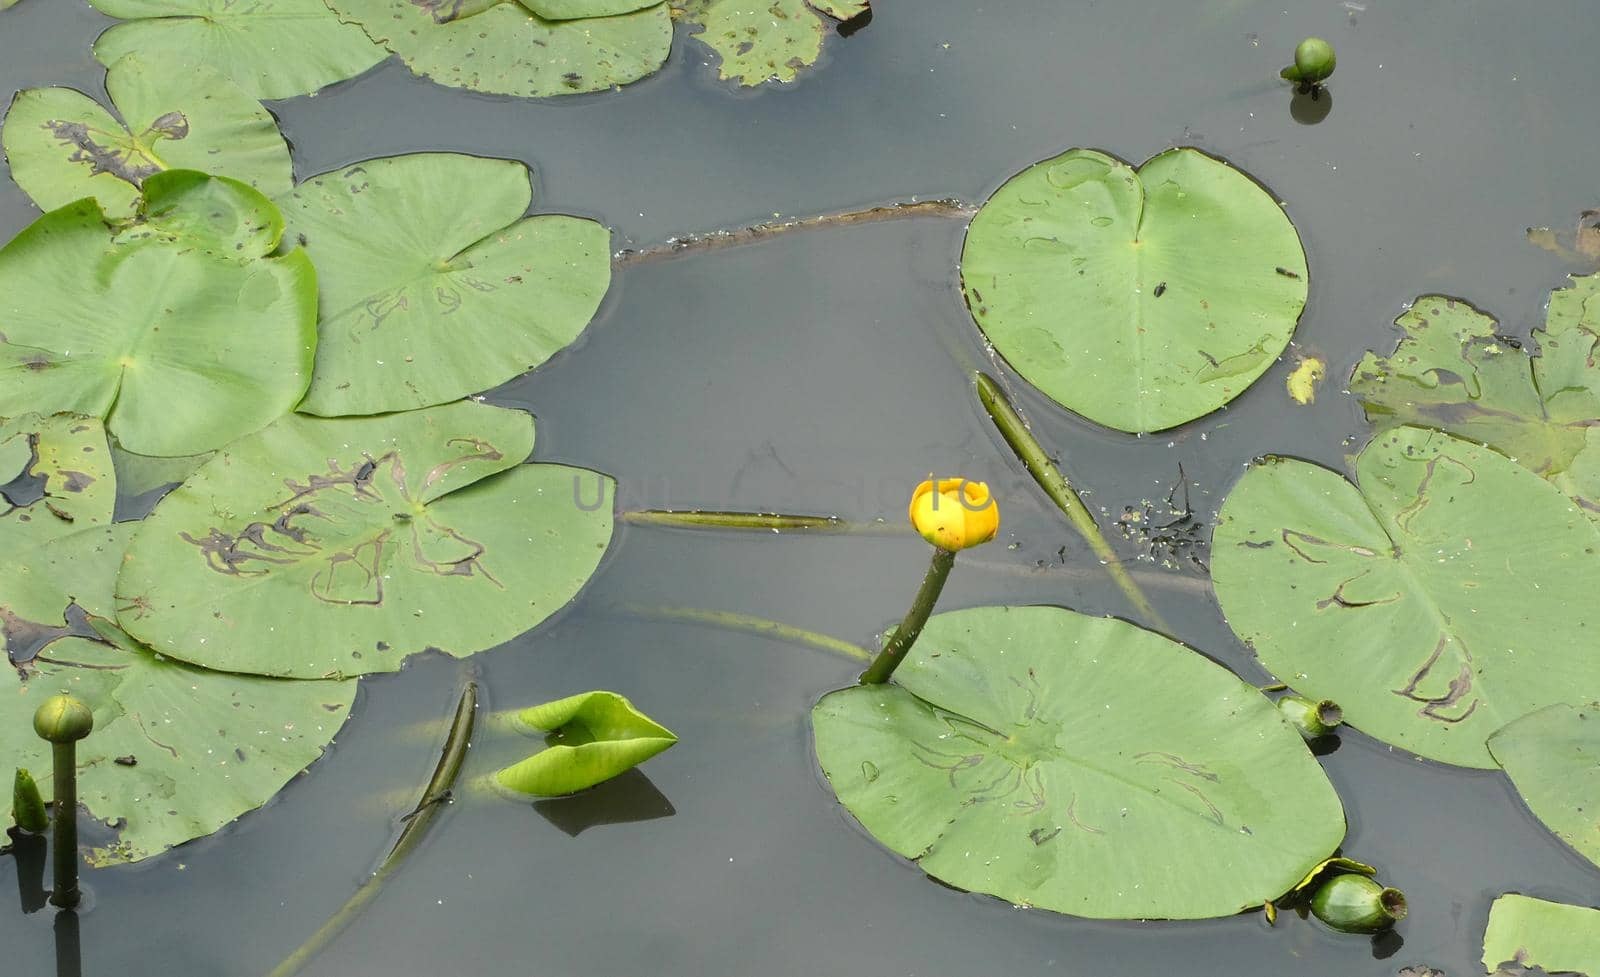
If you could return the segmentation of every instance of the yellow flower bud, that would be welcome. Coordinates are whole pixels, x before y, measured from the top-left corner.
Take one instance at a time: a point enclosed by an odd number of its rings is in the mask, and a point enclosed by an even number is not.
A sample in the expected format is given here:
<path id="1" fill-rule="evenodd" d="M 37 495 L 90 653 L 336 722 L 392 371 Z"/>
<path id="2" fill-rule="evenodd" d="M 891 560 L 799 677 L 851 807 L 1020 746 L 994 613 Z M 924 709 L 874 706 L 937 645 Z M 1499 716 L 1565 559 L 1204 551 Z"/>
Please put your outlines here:
<path id="1" fill-rule="evenodd" d="M 984 483 L 968 481 L 962 477 L 923 481 L 914 491 L 909 508 L 910 520 L 919 533 L 934 546 L 951 551 L 957 551 L 979 545 L 995 538 L 999 527 L 998 506 Z"/>

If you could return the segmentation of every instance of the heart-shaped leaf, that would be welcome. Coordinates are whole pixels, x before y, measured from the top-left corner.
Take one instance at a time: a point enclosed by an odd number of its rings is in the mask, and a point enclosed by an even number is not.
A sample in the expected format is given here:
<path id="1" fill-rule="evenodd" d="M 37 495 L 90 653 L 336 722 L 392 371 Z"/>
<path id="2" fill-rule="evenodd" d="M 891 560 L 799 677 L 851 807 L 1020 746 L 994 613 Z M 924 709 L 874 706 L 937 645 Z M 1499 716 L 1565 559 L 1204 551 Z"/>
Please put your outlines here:
<path id="1" fill-rule="evenodd" d="M 230 79 L 200 64 L 157 70 L 133 54 L 116 61 L 106 73 L 106 89 L 122 122 L 89 97 L 67 88 L 30 89 L 19 92 L 8 111 L 0 134 L 13 178 L 42 210 L 53 210 L 85 197 L 94 196 L 109 215 L 129 216 L 138 204 L 141 186 L 148 177 L 168 169 L 193 169 L 233 177 L 271 196 L 287 191 L 293 184 L 289 151 L 271 115 Z"/>
<path id="2" fill-rule="evenodd" d="M 414 412 L 331 420 L 292 415 L 223 449 L 162 501 L 139 527 L 118 582 L 119 621 L 132 635 L 164 654 L 220 670 L 277 676 L 314 677 L 396 670 L 405 657 L 433 647 L 461 657 L 492 647 L 530 629 L 566 605 L 596 569 L 611 537 L 611 510 L 588 500 L 609 498 L 609 478 L 560 465 L 521 465 L 533 447 L 533 419 L 523 412 L 461 402 Z"/>
<path id="3" fill-rule="evenodd" d="M 346 23 L 359 25 L 371 39 L 399 56 L 412 71 L 443 85 L 491 93 L 535 97 L 601 91 L 635 81 L 659 70 L 671 47 L 672 23 L 665 1 L 620 15 L 572 19 L 547 19 L 514 0 L 474 0 L 465 4 L 449 0 L 326 0 Z M 580 8 L 578 3 L 559 4 L 566 12 Z"/>
<path id="4" fill-rule="evenodd" d="M 720 54 L 719 77 L 724 80 L 734 80 L 745 86 L 755 86 L 769 81 L 790 82 L 796 78 L 800 69 L 815 63 L 821 55 L 826 22 L 803 0 L 693 0 L 684 4 L 686 22 L 703 27 L 694 37 Z"/>
<path id="5" fill-rule="evenodd" d="M 1600 574 L 1600 532 L 1560 491 L 1497 452 L 1435 431 L 1401 426 L 1375 437 L 1356 459 L 1357 485 L 1318 465 L 1274 457 L 1250 468 L 1225 500 L 1213 540 L 1212 572 L 1217 598 L 1229 624 L 1274 674 L 1308 697 L 1338 701 L 1348 725 L 1423 756 L 1469 767 L 1495 766 L 1484 740 L 1508 722 L 1544 706 L 1578 697 L 1600 698 L 1600 660 L 1592 653 L 1600 617 L 1593 591 Z"/>
<path id="6" fill-rule="evenodd" d="M 1114 619 L 1091 617 L 1055 607 L 982 607 L 935 615 L 890 684 L 859 686 L 825 695 L 812 712 L 818 761 L 840 800 L 877 840 L 949 885 L 998 896 L 1013 903 L 1095 918 L 1197 918 L 1229 915 L 1283 894 L 1332 853 L 1345 833 L 1341 803 L 1299 734 L 1264 696 L 1216 664 L 1155 633 Z"/>
<path id="7" fill-rule="evenodd" d="M 0 251 L 0 417 L 28 412 L 75 412 L 105 418 L 108 429 L 127 450 L 153 455 L 199 454 L 265 425 L 297 404 L 309 383 L 315 346 L 316 284 L 310 261 L 299 249 L 281 257 L 243 262 L 207 253 L 204 247 L 149 246 L 169 242 L 176 227 L 136 243 L 117 239 L 126 226 L 110 224 L 92 199 L 44 214 Z M 182 172 L 163 173 L 163 181 L 185 181 Z M 235 193 L 255 194 L 235 183 Z"/>
<path id="8" fill-rule="evenodd" d="M 1600 974 L 1600 910 L 1542 900 L 1520 895 L 1509 894 L 1498 897 L 1491 907 L 1484 942 L 1483 962 L 1487 970 L 1495 970 L 1500 964 L 1510 962 L 1522 967 L 1538 967 L 1548 973 Z"/>
<path id="9" fill-rule="evenodd" d="M 1600 274 L 1573 278 L 1571 285 L 1551 292 L 1544 329 L 1533 332 L 1537 355 L 1517 340 L 1500 336 L 1494 319 L 1463 301 L 1435 295 L 1421 296 L 1395 322 L 1406 334 L 1389 358 L 1367 353 L 1354 372 L 1349 389 L 1360 399 L 1370 422 L 1383 429 L 1404 423 L 1434 427 L 1496 448 L 1560 487 L 1596 521 L 1600 521 L 1600 372 L 1595 349 L 1600 340 Z"/>
<path id="10" fill-rule="evenodd" d="M 386 58 L 386 51 L 371 42 L 360 29 L 344 24 L 319 0 L 98 0 L 89 3 L 104 14 L 127 21 L 104 32 L 94 44 L 95 57 L 108 67 L 132 52 L 154 65 L 168 66 L 173 76 L 191 83 L 192 76 L 171 66 L 199 63 L 231 78 L 254 98 L 281 99 L 312 92 L 361 73 Z"/>
<path id="11" fill-rule="evenodd" d="M 1133 433 L 1166 429 L 1214 411 L 1240 394 L 1273 363 L 1286 346 L 1307 299 L 1307 269 L 1298 234 L 1278 203 L 1262 187 L 1224 162 L 1183 147 L 1156 155 L 1137 170 L 1101 152 L 1078 149 L 1034 165 L 1008 180 L 975 215 L 964 246 L 961 273 L 966 302 L 977 324 L 1019 373 L 1058 403 L 1101 424 Z"/>
<path id="12" fill-rule="evenodd" d="M 34 735 L 30 718 L 42 699 L 65 690 L 84 701 L 94 711 L 94 730 L 77 748 L 79 801 L 91 815 L 116 829 L 116 840 L 88 854 L 91 865 L 140 861 L 183 842 L 212 833 L 265 802 L 319 756 L 348 717 L 357 682 L 272 680 L 203 670 L 160 657 L 104 625 L 114 645 L 71 636 L 52 643 L 33 660 L 11 671 L 10 688 L 0 699 L 0 753 L 37 771 L 51 767 L 51 745 Z M 42 777 L 40 786 L 48 797 L 50 781 Z M 9 812 L 9 797 L 0 803 Z"/>
<path id="13" fill-rule="evenodd" d="M 1600 833 L 1594 812 L 1600 811 L 1600 706 L 1592 703 L 1582 707 L 1565 704 L 1552 705 L 1511 722 L 1488 739 L 1488 748 L 1533 813 L 1561 840 L 1600 867 Z"/>
<path id="14" fill-rule="evenodd" d="M 677 736 L 639 711 L 627 698 L 610 691 L 590 691 L 523 710 L 516 716 L 519 723 L 535 731 L 549 731 L 548 748 L 496 773 L 495 781 L 506 789 L 522 794 L 545 797 L 571 794 L 609 780 L 669 748 L 677 742 Z"/>
<path id="15" fill-rule="evenodd" d="M 369 414 L 434 405 L 490 388 L 537 366 L 574 340 L 589 322 L 610 282 L 609 232 L 597 222 L 550 214 L 523 218 L 532 197 L 528 170 L 522 163 L 446 154 L 422 154 L 374 160 L 309 180 L 280 201 L 291 221 L 291 238 L 304 244 L 318 268 L 321 313 L 316 368 L 302 410 L 321 415 Z"/>

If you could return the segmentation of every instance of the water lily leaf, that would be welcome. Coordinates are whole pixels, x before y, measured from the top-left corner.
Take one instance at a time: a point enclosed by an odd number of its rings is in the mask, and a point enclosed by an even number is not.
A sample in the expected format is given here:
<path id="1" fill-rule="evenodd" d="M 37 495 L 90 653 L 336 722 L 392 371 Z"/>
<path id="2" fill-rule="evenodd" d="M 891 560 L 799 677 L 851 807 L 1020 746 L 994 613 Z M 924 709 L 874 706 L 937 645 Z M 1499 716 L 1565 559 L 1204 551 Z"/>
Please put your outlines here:
<path id="1" fill-rule="evenodd" d="M 825 28 L 824 20 L 803 0 L 705 0 L 705 2 L 683 4 L 682 20 L 703 27 L 694 37 L 720 54 L 719 77 L 724 80 L 734 80 L 745 86 L 756 86 L 768 81 L 790 82 L 796 78 L 800 69 L 813 64 L 820 58 Z"/>
<path id="2" fill-rule="evenodd" d="M 855 687 L 825 695 L 812 712 L 818 761 L 841 802 L 878 841 L 949 885 L 998 896 L 1013 903 L 1095 918 L 1199 918 L 1229 915 L 1281 895 L 1333 852 L 1346 829 L 1339 800 L 1299 734 L 1264 696 L 1219 666 L 1165 638 L 1116 619 L 1091 617 L 1055 607 L 982 607 L 935 615 L 890 684 Z"/>
<path id="3" fill-rule="evenodd" d="M 1575 277 L 1569 287 L 1552 291 L 1544 329 L 1533 332 L 1540 351 L 1536 356 L 1515 340 L 1498 336 L 1492 317 L 1462 301 L 1434 295 L 1422 296 L 1395 322 L 1406 334 L 1389 358 L 1368 353 L 1356 368 L 1349 389 L 1360 399 L 1370 421 L 1382 428 L 1406 423 L 1434 427 L 1496 448 L 1557 485 L 1599 522 L 1600 510 L 1600 366 L 1596 366 L 1596 345 L 1600 338 L 1600 276 Z"/>
<path id="4" fill-rule="evenodd" d="M 1523 967 L 1539 967 L 1548 972 L 1600 973 L 1600 910 L 1542 900 L 1508 893 L 1496 899 L 1492 905 L 1484 938 L 1483 964 L 1489 971 L 1508 961 Z"/>
<path id="5" fill-rule="evenodd" d="M 1128 432 L 1156 431 L 1183 423 L 1226 405 L 1264 372 L 1285 349 L 1307 299 L 1307 269 L 1298 234 L 1270 193 L 1223 161 L 1184 147 L 1156 155 L 1137 170 L 1098 151 L 1078 149 L 1039 163 L 1011 178 L 985 203 L 971 223 L 963 251 L 961 272 L 965 298 L 976 323 L 1018 372 L 1058 403 L 1101 424 Z"/>
<path id="6" fill-rule="evenodd" d="M 266 256 L 277 247 L 284 230 L 283 215 L 262 193 L 241 182 L 190 170 L 174 170 L 155 174 L 146 180 L 136 216 L 117 230 L 113 242 L 119 245 L 151 244 L 201 250 L 214 255 L 245 261 Z"/>
<path id="7" fill-rule="evenodd" d="M 165 659 L 121 636 L 114 645 L 71 636 L 54 642 L 30 662 L 11 671 L 13 688 L 0 699 L 0 752 L 33 769 L 49 769 L 51 746 L 32 733 L 31 717 L 41 700 L 64 690 L 80 698 L 94 711 L 94 731 L 77 746 L 79 800 L 92 816 L 117 829 L 115 841 L 87 853 L 91 865 L 137 862 L 184 842 L 210 834 L 270 799 L 321 753 L 347 718 L 356 688 L 355 681 L 281 681 L 207 671 Z M 47 796 L 52 785 L 43 777 L 40 786 Z"/>
<path id="8" fill-rule="evenodd" d="M 523 218 L 532 196 L 529 174 L 523 163 L 446 154 L 422 154 L 374 160 L 309 180 L 280 202 L 292 221 L 291 238 L 304 243 L 318 270 L 322 304 L 316 367 L 302 410 L 321 415 L 369 414 L 438 404 L 493 387 L 540 364 L 575 339 L 593 316 L 610 282 L 609 231 L 597 222 L 556 215 Z"/>
<path id="9" fill-rule="evenodd" d="M 258 99 L 282 99 L 311 92 L 362 73 L 384 59 L 387 52 L 372 43 L 360 29 L 345 24 L 319 0 L 153 0 L 90 0 L 91 5 L 105 14 L 126 21 L 107 30 L 95 41 L 94 56 L 109 67 L 132 52 L 154 65 L 185 65 L 197 62 L 233 79 L 243 91 Z M 185 84 L 193 80 L 186 70 L 172 73 Z"/>
<path id="10" fill-rule="evenodd" d="M 657 71 L 668 58 L 673 30 L 666 2 L 662 2 L 625 14 L 569 20 L 546 19 L 513 0 L 459 4 L 444 0 L 326 0 L 346 23 L 359 25 L 373 40 L 398 55 L 411 70 L 440 84 L 482 92 L 533 97 L 600 91 L 635 81 Z"/>
<path id="11" fill-rule="evenodd" d="M 812 7 L 840 21 L 848 20 L 867 12 L 870 8 L 870 0 L 809 0 Z"/>
<path id="12" fill-rule="evenodd" d="M 515 0 L 534 14 L 546 20 L 552 21 L 614 16 L 633 12 L 658 4 L 662 0 Z"/>
<path id="13" fill-rule="evenodd" d="M 105 432 L 98 418 L 64 414 L 49 416 L 27 414 L 0 423 L 0 551 L 8 556 L 0 572 L 0 637 L 8 654 L 18 655 L 64 625 L 67 605 L 74 602 L 93 613 L 112 614 L 112 586 L 129 532 L 127 526 L 111 526 L 117 489 Z"/>
<path id="14" fill-rule="evenodd" d="M 555 465 L 520 465 L 533 445 L 533 418 L 522 412 L 463 402 L 406 413 L 332 420 L 292 415 L 229 445 L 158 504 L 134 537 L 118 584 L 120 624 L 161 653 L 211 668 L 264 675 L 311 677 L 395 670 L 406 657 L 434 646 L 461 657 L 494 646 L 528 630 L 564 606 L 595 570 L 612 534 L 610 507 L 588 507 L 597 490 L 608 499 L 610 480 L 596 473 Z"/>
<path id="15" fill-rule="evenodd" d="M 237 178 L 270 195 L 286 192 L 293 184 L 289 151 L 270 113 L 229 79 L 200 64 L 155 69 L 133 54 L 116 61 L 107 72 L 106 88 L 122 122 L 86 95 L 67 88 L 27 89 L 16 95 L 0 134 L 14 179 L 42 210 L 51 210 L 92 195 L 110 215 L 127 217 L 139 203 L 139 187 L 152 175 L 170 169 L 195 169 Z"/>
<path id="16" fill-rule="evenodd" d="M 548 748 L 496 773 L 495 781 L 504 788 L 522 794 L 544 797 L 568 795 L 609 780 L 673 746 L 677 736 L 639 711 L 627 698 L 610 691 L 591 691 L 526 709 L 518 714 L 518 721 L 531 729 L 550 732 Z"/>
<path id="17" fill-rule="evenodd" d="M 1493 768 L 1485 741 L 1496 729 L 1533 710 L 1577 696 L 1600 697 L 1600 666 L 1592 654 L 1592 635 L 1600 631 L 1600 608 L 1593 600 L 1594 581 L 1600 578 L 1600 533 L 1562 493 L 1497 452 L 1438 432 L 1402 426 L 1375 437 L 1356 459 L 1357 486 L 1323 467 L 1272 457 L 1246 471 L 1223 505 L 1213 541 L 1212 570 L 1217 599 L 1231 627 L 1272 673 L 1307 697 L 1339 701 L 1347 725 L 1425 757 L 1464 766 Z"/>
<path id="18" fill-rule="evenodd" d="M 245 262 L 222 259 L 193 248 L 114 245 L 119 228 L 111 225 L 91 199 L 43 215 L 0 251 L 0 416 L 28 411 L 71 411 L 105 418 L 108 428 L 127 449 L 152 456 L 201 453 L 257 429 L 294 407 L 309 384 L 315 345 L 316 285 L 310 261 L 298 250 L 282 257 Z"/>
<path id="19" fill-rule="evenodd" d="M 1546 707 L 1508 724 L 1488 739 L 1488 748 L 1533 813 L 1561 840 L 1600 867 L 1600 835 L 1594 811 L 1600 810 L 1600 727 L 1600 706 L 1592 702 L 1584 707 L 1562 704 Z"/>

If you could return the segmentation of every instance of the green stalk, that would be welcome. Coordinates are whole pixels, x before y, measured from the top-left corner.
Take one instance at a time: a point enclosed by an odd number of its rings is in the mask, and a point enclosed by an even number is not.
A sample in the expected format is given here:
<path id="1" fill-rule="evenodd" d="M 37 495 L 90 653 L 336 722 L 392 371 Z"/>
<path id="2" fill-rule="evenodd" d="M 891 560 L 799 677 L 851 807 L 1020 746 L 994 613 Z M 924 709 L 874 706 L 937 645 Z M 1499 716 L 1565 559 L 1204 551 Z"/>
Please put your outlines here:
<path id="1" fill-rule="evenodd" d="M 1100 529 L 1093 516 L 995 382 L 981 371 L 974 374 L 978 398 L 1004 438 L 1043 490 L 1065 515 L 1069 523 L 1086 542 L 1122 592 L 1149 624 L 1162 631 L 1170 630 L 1141 589 L 1128 573 Z"/>
<path id="2" fill-rule="evenodd" d="M 868 651 L 858 646 L 830 636 L 780 623 L 776 621 L 738 613 L 694 608 L 683 608 L 655 605 L 623 604 L 615 609 L 628 616 L 649 619 L 692 622 L 804 645 L 861 661 L 868 661 L 873 657 Z"/>
<path id="3" fill-rule="evenodd" d="M 76 741 L 52 743 L 53 757 L 53 802 L 55 807 L 54 832 L 52 842 L 53 884 L 50 902 L 59 908 L 72 910 L 80 903 L 77 818 Z"/>
<path id="4" fill-rule="evenodd" d="M 440 759 L 417 806 L 407 818 L 405 826 L 378 870 L 309 939 L 271 971 L 269 977 L 289 977 L 296 974 L 354 920 L 417 845 L 437 811 L 449 798 L 460 771 L 471 738 L 477 702 L 477 685 L 470 680 L 463 689 L 449 734 L 442 749 Z"/>
<path id="5" fill-rule="evenodd" d="M 621 520 L 630 524 L 698 528 L 705 527 L 739 529 L 774 530 L 850 531 L 854 526 L 832 516 L 812 516 L 749 512 L 715 511 L 632 510 L 622 513 Z"/>
<path id="6" fill-rule="evenodd" d="M 933 558 L 911 607 L 889 641 L 860 678 L 860 684 L 881 684 L 887 681 L 919 637 L 941 593 L 955 560 L 956 552 L 935 547 Z"/>

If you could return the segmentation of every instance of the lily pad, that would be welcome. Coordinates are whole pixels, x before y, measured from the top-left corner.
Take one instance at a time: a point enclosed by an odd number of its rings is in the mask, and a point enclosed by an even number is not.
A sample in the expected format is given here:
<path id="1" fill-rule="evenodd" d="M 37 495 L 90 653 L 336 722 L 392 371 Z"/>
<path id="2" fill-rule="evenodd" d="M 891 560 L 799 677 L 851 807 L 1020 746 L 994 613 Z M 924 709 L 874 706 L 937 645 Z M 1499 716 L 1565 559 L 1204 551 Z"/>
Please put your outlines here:
<path id="1" fill-rule="evenodd" d="M 1130 432 L 1158 431 L 1197 418 L 1233 400 L 1274 363 L 1288 343 L 1307 298 L 1307 266 L 1297 233 L 1277 201 L 1261 186 L 1223 161 L 1186 147 L 1155 155 L 1137 170 L 1098 151 L 1077 149 L 1036 164 L 1009 179 L 984 205 L 971 222 L 963 252 L 961 275 L 966 302 L 977 324 L 1020 374 L 1061 405 L 1106 426 Z"/>
<path id="2" fill-rule="evenodd" d="M 280 201 L 291 221 L 291 239 L 302 242 L 318 268 L 321 312 L 316 367 L 302 410 L 321 415 L 371 414 L 438 404 L 493 387 L 540 364 L 576 339 L 595 312 L 610 282 L 609 231 L 597 222 L 556 215 L 524 216 L 532 197 L 528 170 L 522 163 L 449 154 L 422 154 L 379 159 L 311 179 Z"/>
<path id="3" fill-rule="evenodd" d="M 1438 428 L 1495 447 L 1558 486 L 1600 522 L 1600 379 L 1595 347 L 1600 340 L 1600 276 L 1575 277 L 1569 287 L 1552 291 L 1544 330 L 1534 330 L 1537 355 L 1516 340 L 1498 335 L 1494 319 L 1463 301 L 1435 295 L 1421 296 L 1395 323 L 1406 333 L 1393 354 L 1384 358 L 1368 352 L 1356 369 L 1349 388 L 1361 401 L 1369 420 L 1381 429 L 1407 423 Z"/>
<path id="4" fill-rule="evenodd" d="M 1592 703 L 1583 707 L 1559 704 L 1536 711 L 1503 727 L 1488 740 L 1489 751 L 1504 770 L 1532 812 L 1565 843 L 1600 867 L 1600 824 L 1595 813 L 1600 811 L 1600 710 L 1600 706 Z"/>
<path id="5" fill-rule="evenodd" d="M 14 657 L 55 629 L 64 628 L 67 604 L 75 602 L 92 613 L 112 614 L 112 588 L 129 529 L 111 525 L 117 489 L 104 430 L 98 418 L 64 414 L 51 416 L 27 414 L 0 423 L 0 549 L 7 557 L 0 569 L 0 637 L 8 654 Z"/>
<path id="6" fill-rule="evenodd" d="M 1307 697 L 1340 702 L 1347 725 L 1425 757 L 1470 767 L 1494 768 L 1485 740 L 1499 728 L 1533 710 L 1576 697 L 1600 698 L 1600 664 L 1593 654 L 1593 636 L 1600 632 L 1600 607 L 1593 599 L 1594 582 L 1600 579 L 1600 531 L 1558 490 L 1495 451 L 1431 430 L 1401 426 L 1375 437 L 1356 459 L 1357 486 L 1321 466 L 1271 457 L 1247 470 L 1222 507 L 1213 542 L 1212 572 L 1217 598 L 1230 626 L 1272 673 Z"/>
<path id="7" fill-rule="evenodd" d="M 316 677 L 396 670 L 405 657 L 433 647 L 463 657 L 514 638 L 565 606 L 596 569 L 611 536 L 610 506 L 589 507 L 597 488 L 608 499 L 611 481 L 603 475 L 558 465 L 520 465 L 533 446 L 533 418 L 522 412 L 462 402 L 407 413 L 331 420 L 292 415 L 226 447 L 156 506 L 134 537 L 118 584 L 120 624 L 134 636 L 166 655 L 224 671 L 293 677 Z"/>
<path id="8" fill-rule="evenodd" d="M 719 77 L 753 87 L 769 81 L 790 82 L 796 78 L 800 69 L 814 64 L 821 56 L 826 21 L 804 0 L 705 0 L 683 4 L 682 20 L 703 27 L 694 37 L 720 54 Z"/>
<path id="9" fill-rule="evenodd" d="M 0 136 L 14 179 L 42 210 L 53 210 L 85 197 L 95 197 L 109 215 L 128 216 L 138 205 L 141 185 L 152 175 L 170 169 L 194 169 L 236 178 L 272 196 L 287 191 L 293 184 L 289 151 L 271 115 L 232 81 L 207 67 L 194 65 L 153 69 L 133 54 L 114 62 L 106 74 L 106 88 L 122 122 L 83 93 L 64 88 L 26 89 L 17 95 L 8 111 Z"/>
<path id="10" fill-rule="evenodd" d="M 1600 973 L 1600 910 L 1542 900 L 1521 895 L 1509 894 L 1497 898 L 1491 908 L 1484 938 L 1483 962 L 1486 969 L 1492 970 L 1509 961 L 1523 967 L 1540 967 L 1546 972 Z"/>
<path id="11" fill-rule="evenodd" d="M 536 97 L 600 91 L 635 81 L 659 70 L 669 54 L 673 31 L 667 4 L 662 1 L 621 15 L 551 20 L 512 0 L 326 0 L 345 23 L 359 25 L 371 39 L 399 56 L 412 71 L 443 85 L 491 93 Z M 581 9 L 581 3 L 549 1 L 564 11 Z"/>
<path id="12" fill-rule="evenodd" d="M 12 671 L 12 688 L 0 700 L 0 752 L 35 770 L 49 769 L 51 746 L 34 735 L 30 718 L 41 700 L 64 690 L 82 699 L 94 711 L 95 730 L 77 746 L 79 802 L 91 815 L 116 829 L 115 841 L 87 853 L 89 864 L 102 865 L 140 861 L 186 841 L 208 835 L 270 799 L 322 752 L 348 717 L 357 683 L 280 681 L 202 670 L 160 657 L 123 637 L 115 645 L 72 636 L 50 644 L 32 661 Z M 49 778 L 42 778 L 40 786 L 49 795 Z M 0 801 L 9 810 L 9 797 Z"/>
<path id="13" fill-rule="evenodd" d="M 549 731 L 548 748 L 496 773 L 495 780 L 500 786 L 520 794 L 543 797 L 568 795 L 611 779 L 675 745 L 677 736 L 639 711 L 627 698 L 610 691 L 591 691 L 526 709 L 517 714 L 518 722 L 535 731 Z"/>
<path id="14" fill-rule="evenodd" d="M 155 244 L 203 251 L 213 255 L 244 261 L 266 256 L 276 248 L 285 228 L 282 214 L 269 199 L 242 182 L 190 170 L 172 170 L 152 175 L 145 182 L 135 217 L 118 228 L 113 242 L 119 245 Z"/>
<path id="15" fill-rule="evenodd" d="M 1221 667 L 1161 636 L 1112 618 L 1096 618 L 1053 607 L 982 607 L 935 615 L 890 684 L 854 687 L 825 695 L 812 712 L 818 761 L 841 802 L 877 840 L 951 886 L 998 896 L 1012 903 L 1094 918 L 1200 918 L 1230 915 L 1283 894 L 1334 851 L 1346 829 L 1338 798 L 1298 733 L 1265 697 Z"/>
<path id="16" fill-rule="evenodd" d="M 174 486 L 184 481 L 212 456 L 210 452 L 198 455 L 171 457 L 145 456 L 124 450 L 113 444 L 112 456 L 120 490 L 124 495 L 137 497 L 159 489 Z"/>
<path id="17" fill-rule="evenodd" d="M 153 65 L 184 65 L 199 63 L 233 79 L 242 90 L 258 99 L 283 99 L 312 92 L 364 72 L 386 58 L 386 51 L 371 42 L 361 30 L 343 23 L 321 0 L 165 0 L 90 0 L 91 5 L 106 15 L 127 21 L 109 29 L 95 41 L 94 55 L 109 67 L 130 53 L 136 53 Z M 193 80 L 186 69 L 172 73 L 186 83 Z"/>
<path id="18" fill-rule="evenodd" d="M 199 454 L 261 427 L 294 407 L 310 381 L 315 344 L 316 284 L 310 260 L 298 249 L 282 257 L 242 262 L 205 253 L 204 249 L 116 244 L 122 226 L 110 224 L 93 200 L 83 200 L 43 215 L 0 251 L 0 416 L 29 412 L 75 412 L 105 418 L 109 430 L 127 450 L 153 455 Z M 182 180 L 174 171 L 163 179 Z"/>

